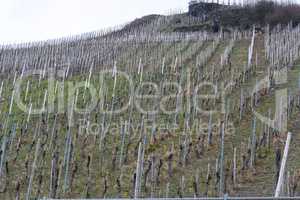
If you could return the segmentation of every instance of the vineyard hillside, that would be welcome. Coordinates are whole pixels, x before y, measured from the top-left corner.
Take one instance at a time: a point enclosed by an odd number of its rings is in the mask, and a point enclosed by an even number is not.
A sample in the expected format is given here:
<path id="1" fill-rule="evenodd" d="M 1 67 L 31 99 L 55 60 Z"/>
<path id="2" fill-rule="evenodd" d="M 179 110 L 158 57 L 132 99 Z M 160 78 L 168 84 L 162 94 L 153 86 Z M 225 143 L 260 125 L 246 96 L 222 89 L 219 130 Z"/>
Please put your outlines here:
<path id="1" fill-rule="evenodd" d="M 300 196 L 300 164 L 300 43 L 299 6 L 294 4 L 281 4 L 262 1 L 252 5 L 220 5 L 204 14 L 195 7 L 192 12 L 166 15 L 150 15 L 135 20 L 116 30 L 104 30 L 55 40 L 0 46 L 0 199 L 5 199 L 76 198 L 125 198 L 218 197 L 227 194 L 234 197 L 249 196 L 273 196 L 279 179 L 288 133 L 292 135 L 279 196 Z"/>

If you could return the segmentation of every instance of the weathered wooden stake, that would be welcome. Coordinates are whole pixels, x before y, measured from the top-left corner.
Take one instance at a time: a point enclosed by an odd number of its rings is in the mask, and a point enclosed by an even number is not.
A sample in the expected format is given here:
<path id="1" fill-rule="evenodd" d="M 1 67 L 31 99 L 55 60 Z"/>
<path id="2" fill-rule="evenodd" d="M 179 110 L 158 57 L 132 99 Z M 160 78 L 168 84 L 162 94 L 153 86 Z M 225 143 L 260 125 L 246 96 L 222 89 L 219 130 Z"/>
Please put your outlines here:
<path id="1" fill-rule="evenodd" d="M 284 177 L 286 165 L 288 154 L 290 144 L 291 140 L 292 134 L 291 132 L 288 132 L 287 138 L 286 142 L 283 156 L 282 160 L 281 165 L 279 176 L 279 177 L 275 192 L 275 197 L 279 197 L 281 194 L 282 185 L 284 181 Z"/>

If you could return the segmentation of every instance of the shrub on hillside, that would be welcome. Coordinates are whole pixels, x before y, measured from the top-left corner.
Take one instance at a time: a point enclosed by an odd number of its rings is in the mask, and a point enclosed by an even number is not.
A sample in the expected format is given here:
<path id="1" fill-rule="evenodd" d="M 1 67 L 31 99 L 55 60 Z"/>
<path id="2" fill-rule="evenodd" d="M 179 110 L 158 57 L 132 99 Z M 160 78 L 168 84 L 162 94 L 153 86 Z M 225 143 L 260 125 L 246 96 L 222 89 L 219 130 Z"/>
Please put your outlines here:
<path id="1" fill-rule="evenodd" d="M 292 21 L 294 25 L 299 24 L 300 22 L 300 5 L 281 5 L 273 2 L 267 1 L 261 1 L 253 5 L 242 7 L 225 9 L 219 14 L 221 26 L 238 27 L 242 29 L 248 29 L 254 25 L 264 26 L 268 24 L 272 27 L 278 25 L 276 24 L 281 24 L 285 25 Z"/>
<path id="2" fill-rule="evenodd" d="M 296 5 L 288 5 L 286 6 L 277 6 L 274 10 L 273 12 L 266 16 L 266 23 L 271 24 L 269 25 L 274 26 L 278 24 L 287 24 L 292 21 L 294 25 L 296 25 L 300 23 L 300 6 Z"/>

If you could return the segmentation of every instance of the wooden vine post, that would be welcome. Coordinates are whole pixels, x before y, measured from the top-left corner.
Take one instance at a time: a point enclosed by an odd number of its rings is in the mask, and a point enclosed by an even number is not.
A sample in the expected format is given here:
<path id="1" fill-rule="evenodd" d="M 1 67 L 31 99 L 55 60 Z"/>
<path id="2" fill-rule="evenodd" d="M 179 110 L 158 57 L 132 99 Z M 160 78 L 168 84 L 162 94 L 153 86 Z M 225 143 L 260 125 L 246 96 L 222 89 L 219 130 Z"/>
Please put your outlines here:
<path id="1" fill-rule="evenodd" d="M 220 160 L 220 174 L 219 191 L 219 195 L 222 196 L 224 195 L 224 148 L 225 132 L 225 125 L 223 120 L 221 123 L 221 143 Z"/>
<path id="2" fill-rule="evenodd" d="M 288 132 L 287 138 L 286 142 L 283 156 L 282 160 L 281 165 L 279 176 L 279 177 L 275 192 L 275 197 L 279 197 L 281 193 L 282 185 L 283 187 L 284 177 L 286 165 L 288 154 L 290 144 L 292 135 L 292 133 Z"/>

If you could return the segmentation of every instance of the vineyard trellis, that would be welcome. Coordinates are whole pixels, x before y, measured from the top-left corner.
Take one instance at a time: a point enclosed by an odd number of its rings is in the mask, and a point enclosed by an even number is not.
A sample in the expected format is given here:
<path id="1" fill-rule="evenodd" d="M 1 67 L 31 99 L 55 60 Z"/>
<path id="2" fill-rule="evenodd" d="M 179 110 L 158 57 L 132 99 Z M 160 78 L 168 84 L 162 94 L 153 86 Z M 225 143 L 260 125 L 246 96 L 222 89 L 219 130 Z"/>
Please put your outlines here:
<path id="1" fill-rule="evenodd" d="M 300 54 L 300 27 L 284 27 L 268 28 L 264 37 L 256 33 L 255 27 L 249 31 L 234 31 L 230 33 L 212 34 L 207 32 L 181 33 L 161 33 L 156 28 L 167 24 L 169 17 L 161 17 L 139 28 L 98 32 L 76 37 L 41 43 L 25 44 L 13 46 L 1 46 L 0 51 L 0 121 L 1 125 L 0 196 L 6 198 L 26 199 L 47 197 L 52 198 L 89 198 L 98 196 L 102 198 L 125 198 L 192 197 L 196 199 L 201 197 L 222 196 L 227 193 L 234 196 L 237 192 L 250 196 L 243 188 L 256 173 L 261 173 L 261 165 L 274 169 L 272 175 L 267 173 L 265 195 L 274 195 L 274 186 L 279 182 L 284 183 L 279 195 L 296 196 L 298 191 L 297 184 L 300 178 L 297 169 L 289 166 L 279 174 L 282 157 L 282 142 L 285 138 L 285 119 L 295 119 L 300 107 L 299 84 L 298 78 L 290 80 L 292 86 L 288 92 L 286 102 L 279 101 L 279 110 L 265 106 L 273 103 L 275 90 L 283 72 L 293 75 Z M 275 118 L 271 123 L 264 123 L 252 112 L 257 109 L 268 114 L 268 119 Z M 133 87 L 140 95 L 129 96 L 130 85 L 120 73 L 129 74 Z M 88 112 L 88 103 L 94 101 L 90 93 L 92 86 L 98 98 L 92 111 Z M 16 104 L 17 98 L 28 106 L 28 112 L 23 112 Z M 199 93 L 214 95 L 215 98 L 194 99 Z M 126 111 L 118 114 L 112 112 L 122 107 L 128 105 Z M 262 88 L 256 87 L 261 77 L 265 81 Z M 176 112 L 162 112 L 161 103 L 167 108 Z M 37 107 L 42 107 L 42 114 L 36 115 Z M 34 71 L 40 72 L 33 76 L 27 72 Z M 235 125 L 236 129 L 230 132 L 230 127 Z M 253 187 L 257 188 L 260 182 L 255 182 Z M 170 95 L 174 98 L 168 99 L 163 98 Z M 59 106 L 54 108 L 48 106 L 54 104 Z M 204 87 L 197 88 L 205 81 Z M 211 112 L 219 108 L 221 112 Z M 23 84 L 17 87 L 22 78 Z M 227 97 L 220 94 L 226 91 Z M 287 160 L 288 165 L 294 160 Z M 106 69 L 105 75 L 100 73 Z M 223 86 L 224 91 L 218 91 Z"/>

